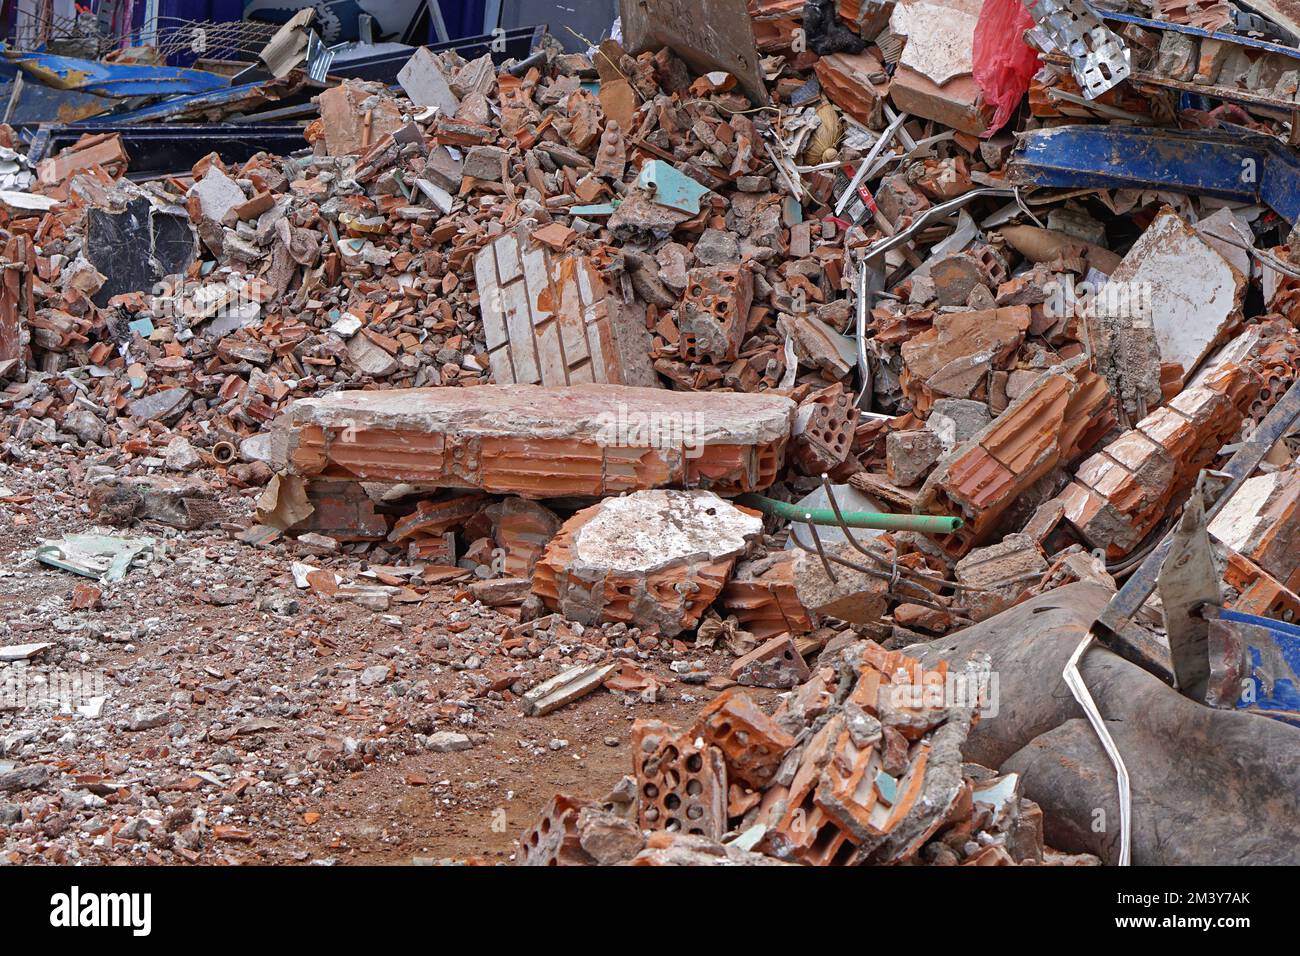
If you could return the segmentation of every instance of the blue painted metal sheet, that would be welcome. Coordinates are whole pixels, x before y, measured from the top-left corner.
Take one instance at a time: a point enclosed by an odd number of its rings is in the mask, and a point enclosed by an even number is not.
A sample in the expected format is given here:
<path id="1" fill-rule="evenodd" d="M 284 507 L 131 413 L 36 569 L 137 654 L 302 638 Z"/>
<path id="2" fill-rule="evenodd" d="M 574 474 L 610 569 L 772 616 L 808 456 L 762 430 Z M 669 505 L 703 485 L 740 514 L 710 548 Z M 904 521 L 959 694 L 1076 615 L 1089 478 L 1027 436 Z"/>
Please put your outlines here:
<path id="1" fill-rule="evenodd" d="M 112 122 L 125 125 L 157 122 L 197 115 L 202 111 L 221 109 L 232 112 L 243 107 L 251 108 L 258 107 L 277 98 L 277 89 L 288 89 L 284 81 L 264 81 L 249 83 L 218 90 L 183 96 L 175 96 L 134 111 L 111 114 Z M 101 116 L 79 121 L 75 125 L 101 121 L 107 118 Z"/>
<path id="2" fill-rule="evenodd" d="M 1223 609 L 1218 612 L 1219 617 L 1225 620 L 1255 625 L 1266 630 L 1271 640 L 1267 646 L 1258 646 L 1248 640 L 1247 647 L 1251 660 L 1252 670 L 1249 678 L 1251 685 L 1237 708 L 1261 713 L 1300 726 L 1300 655 L 1300 627 L 1279 620 Z"/>
<path id="3" fill-rule="evenodd" d="M 187 95 L 212 91 L 229 87 L 229 78 L 215 73 L 164 66 L 110 63 L 38 52 L 13 51 L 0 44 L 0 55 L 23 70 L 29 77 L 54 88 L 114 97 Z"/>
<path id="4" fill-rule="evenodd" d="M 1025 135 L 1012 156 L 1009 175 L 1014 184 L 1069 188 L 1152 188 L 1266 204 L 1293 225 L 1300 219 L 1300 157 L 1283 143 L 1271 137 L 1234 131 L 1180 130 L 1094 125 L 1072 125 L 1032 131 Z"/>

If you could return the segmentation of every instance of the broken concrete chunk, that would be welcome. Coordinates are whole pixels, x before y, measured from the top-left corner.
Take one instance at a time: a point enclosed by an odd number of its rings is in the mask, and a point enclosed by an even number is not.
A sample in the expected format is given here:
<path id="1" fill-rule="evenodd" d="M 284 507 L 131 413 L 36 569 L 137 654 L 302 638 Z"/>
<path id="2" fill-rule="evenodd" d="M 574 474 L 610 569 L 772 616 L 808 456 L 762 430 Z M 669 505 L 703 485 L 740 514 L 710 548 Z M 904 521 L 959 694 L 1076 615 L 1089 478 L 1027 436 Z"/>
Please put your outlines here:
<path id="1" fill-rule="evenodd" d="M 909 487 L 918 483 L 938 461 L 944 451 L 944 445 L 939 435 L 927 429 L 909 431 L 890 432 L 886 439 L 886 461 L 890 480 L 900 487 Z"/>
<path id="2" fill-rule="evenodd" d="M 274 452 L 276 466 L 299 475 L 424 483 L 436 487 L 476 488 L 537 498 L 570 495 L 600 495 L 678 484 L 738 493 L 765 488 L 774 480 L 788 437 L 795 406 L 788 398 L 772 395 L 672 391 L 605 385 L 584 385 L 556 388 L 518 385 L 338 392 L 330 396 L 296 401 L 276 425 Z M 348 441 L 334 440 L 346 432 Z"/>
<path id="3" fill-rule="evenodd" d="M 461 102 L 452 91 L 436 54 L 426 47 L 417 47 L 404 66 L 398 71 L 397 80 L 412 102 L 421 106 L 435 106 L 446 116 L 454 116 Z"/>
<path id="4" fill-rule="evenodd" d="M 608 500 L 579 512 L 564 525 L 549 545 L 535 572 L 533 588 L 548 606 L 581 624 L 627 623 L 671 637 L 694 626 L 725 584 L 735 560 L 762 531 L 762 518 L 709 492 L 648 490 Z"/>
<path id="5" fill-rule="evenodd" d="M 1021 597 L 1027 594 L 1049 567 L 1035 540 L 1025 534 L 1010 534 L 997 544 L 973 550 L 956 564 L 955 576 L 960 583 L 976 590 L 967 592 L 965 596 L 973 620 L 982 621 L 997 614 L 1018 602 Z"/>

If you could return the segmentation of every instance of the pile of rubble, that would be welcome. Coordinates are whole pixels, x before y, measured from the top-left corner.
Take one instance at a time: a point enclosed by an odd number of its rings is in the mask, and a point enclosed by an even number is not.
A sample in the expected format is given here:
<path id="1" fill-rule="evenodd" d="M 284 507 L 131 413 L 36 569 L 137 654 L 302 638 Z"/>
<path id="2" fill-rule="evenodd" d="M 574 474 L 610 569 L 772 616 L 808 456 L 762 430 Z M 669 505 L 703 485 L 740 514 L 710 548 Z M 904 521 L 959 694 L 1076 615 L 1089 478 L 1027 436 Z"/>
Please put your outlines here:
<path id="1" fill-rule="evenodd" d="M 6 269 L 0 291 L 0 459 L 28 466 L 59 450 L 85 459 L 85 505 L 102 524 L 224 530 L 251 547 L 292 547 L 299 590 L 383 612 L 451 585 L 456 600 L 511 617 L 490 673 L 475 673 L 472 689 L 546 715 L 599 688 L 653 696 L 657 681 L 637 664 L 657 655 L 718 695 L 686 731 L 647 721 L 633 728 L 635 776 L 603 803 L 560 796 L 520 846 L 523 862 L 1069 863 L 1043 845 L 1041 814 L 1012 775 L 961 762 L 978 706 L 931 699 L 920 664 L 900 653 L 1076 581 L 1117 588 L 1191 510 L 1183 506 L 1257 431 L 1272 438 L 1210 518 L 1223 606 L 1267 617 L 1300 613 L 1300 484 L 1290 432 L 1265 428 L 1300 371 L 1294 91 L 1300 57 L 1285 9 L 1111 4 L 1100 14 L 1078 4 L 964 0 L 753 0 L 715 29 L 735 50 L 695 47 L 691 12 L 656 18 L 654 2 L 625 10 L 621 37 L 572 54 L 550 38 L 525 58 L 414 49 L 392 85 L 341 76 L 322 84 L 296 153 L 210 154 L 159 175 L 134 176 L 127 132 L 94 132 L 30 164 L 17 131 L 0 126 L 0 232 Z M 49 563 L 119 580 L 147 544 L 64 539 Z M 290 68 L 222 109 L 250 119 L 308 81 Z M 1132 622 L 1149 630 L 1157 659 L 1176 642 L 1153 604 Z M 724 676 L 686 663 L 692 648 L 724 648 L 734 658 Z M 784 692 L 771 716 L 734 684 Z M 234 496 L 257 501 L 248 521 Z"/>
<path id="2" fill-rule="evenodd" d="M 945 705 L 946 665 L 928 672 L 915 660 L 871 642 L 840 638 L 822 652 L 816 673 L 785 698 L 770 716 L 745 693 L 729 690 L 716 697 L 686 731 L 655 721 L 637 720 L 632 729 L 634 771 L 602 803 L 559 794 L 521 841 L 519 862 L 525 865 L 764 865 L 782 861 L 812 866 L 907 862 L 937 865 L 1096 864 L 1095 856 L 1070 857 L 1044 848 L 1041 809 L 1021 794 L 1019 778 L 962 762 L 961 751 L 973 722 L 979 720 L 980 690 L 987 687 L 988 672 L 969 667 L 961 679 L 972 694 L 966 706 Z"/>

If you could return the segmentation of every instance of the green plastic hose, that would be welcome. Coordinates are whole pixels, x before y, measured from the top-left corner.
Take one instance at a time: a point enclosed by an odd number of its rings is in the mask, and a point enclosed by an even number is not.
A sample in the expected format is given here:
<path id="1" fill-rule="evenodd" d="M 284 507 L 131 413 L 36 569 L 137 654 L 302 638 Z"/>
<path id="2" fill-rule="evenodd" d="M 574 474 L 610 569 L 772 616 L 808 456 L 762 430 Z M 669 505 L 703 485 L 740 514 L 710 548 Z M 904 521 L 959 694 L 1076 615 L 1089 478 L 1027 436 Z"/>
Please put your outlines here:
<path id="1" fill-rule="evenodd" d="M 843 511 L 841 516 L 848 527 L 894 531 L 911 531 L 936 534 L 952 533 L 963 526 L 962 518 L 946 516 Z M 784 502 L 754 494 L 744 494 L 736 499 L 738 503 L 784 519 L 806 523 L 810 514 L 812 524 L 834 526 L 838 524 L 834 511 L 829 508 L 806 508 L 794 503 Z"/>

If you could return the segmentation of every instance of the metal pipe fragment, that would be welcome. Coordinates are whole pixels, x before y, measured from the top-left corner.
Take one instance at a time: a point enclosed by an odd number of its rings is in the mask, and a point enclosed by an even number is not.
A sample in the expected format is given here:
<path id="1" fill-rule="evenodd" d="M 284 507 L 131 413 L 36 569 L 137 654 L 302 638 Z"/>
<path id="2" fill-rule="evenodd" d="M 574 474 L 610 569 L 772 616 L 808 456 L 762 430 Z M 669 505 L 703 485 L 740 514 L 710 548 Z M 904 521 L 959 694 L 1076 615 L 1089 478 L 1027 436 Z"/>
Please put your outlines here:
<path id="1" fill-rule="evenodd" d="M 962 527 L 962 518 L 949 516 L 865 512 L 847 512 L 842 515 L 843 523 L 851 527 L 893 531 L 911 531 L 934 534 L 948 534 Z M 794 521 L 805 521 L 814 525 L 836 525 L 840 523 L 832 509 L 805 509 L 794 503 L 783 502 L 755 494 L 745 494 L 737 498 L 737 503 L 759 510 L 766 514 Z"/>

